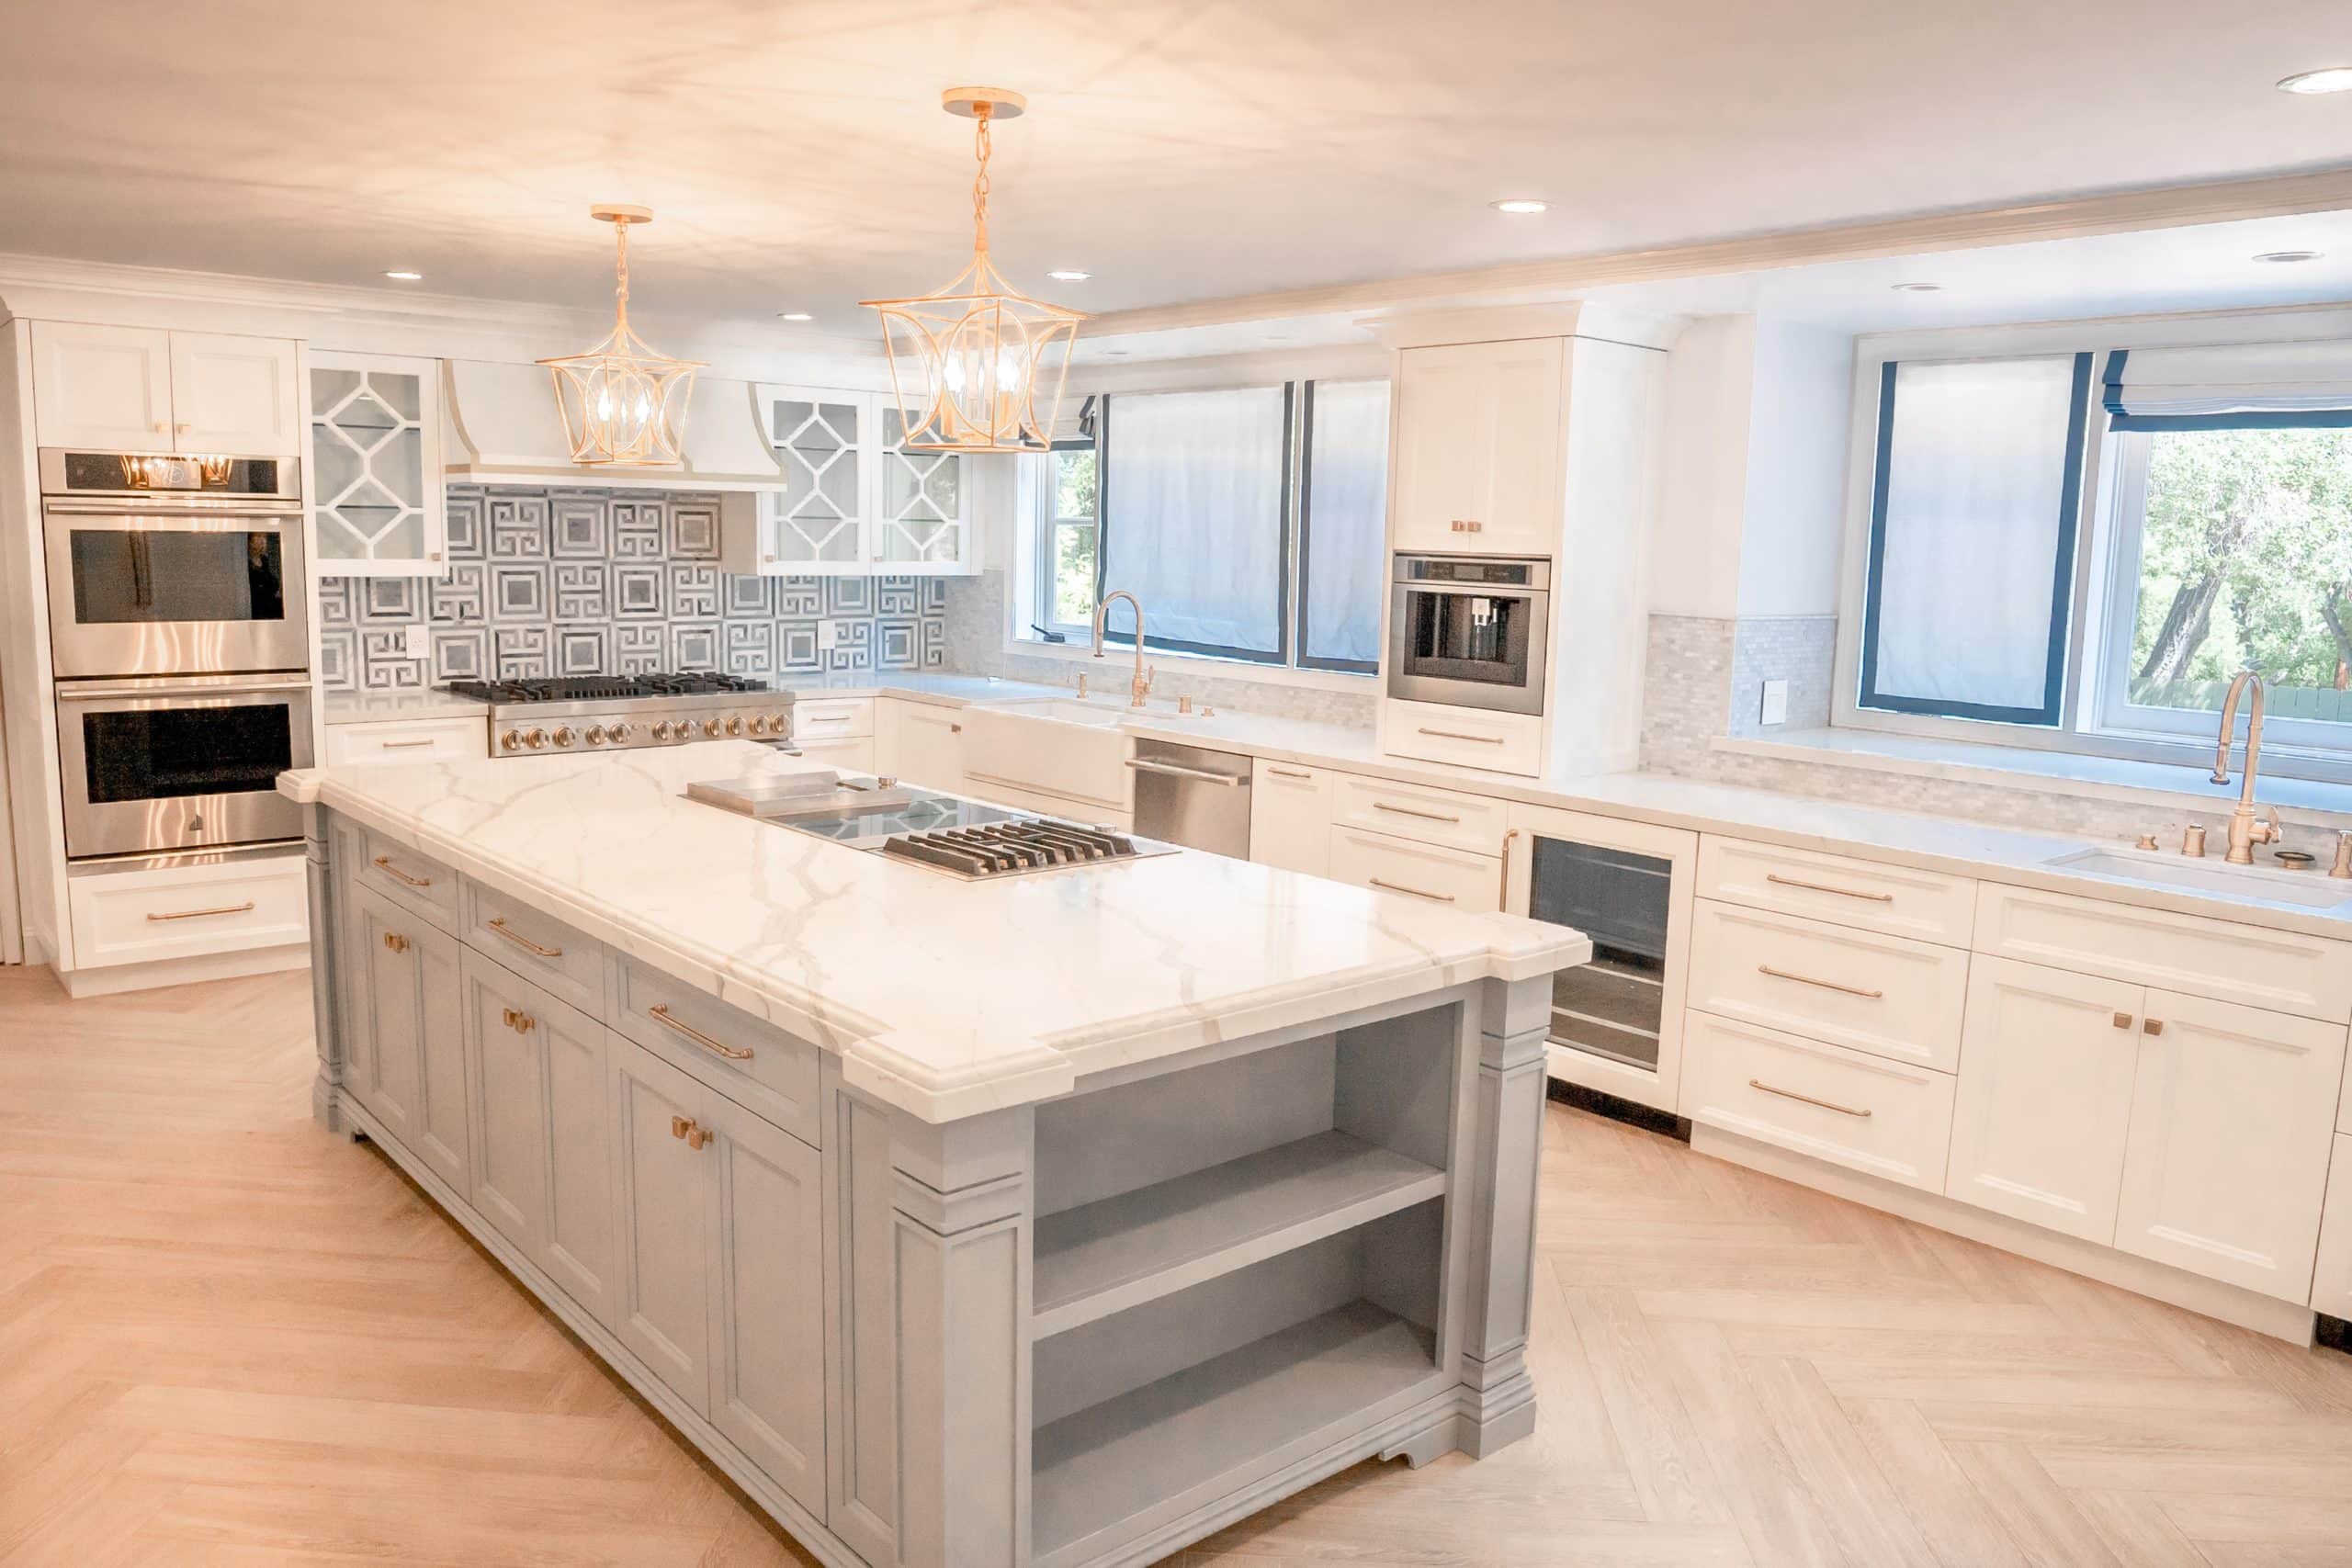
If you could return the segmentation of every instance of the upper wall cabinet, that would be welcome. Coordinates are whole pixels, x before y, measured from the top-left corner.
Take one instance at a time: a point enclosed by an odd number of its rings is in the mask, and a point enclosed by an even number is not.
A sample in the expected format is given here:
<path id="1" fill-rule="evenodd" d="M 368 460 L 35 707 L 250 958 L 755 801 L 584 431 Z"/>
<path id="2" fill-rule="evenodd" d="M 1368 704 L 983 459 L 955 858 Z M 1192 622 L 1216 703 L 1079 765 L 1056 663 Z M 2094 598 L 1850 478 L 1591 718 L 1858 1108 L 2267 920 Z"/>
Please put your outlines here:
<path id="1" fill-rule="evenodd" d="M 796 575 L 861 575 L 880 572 L 964 576 L 978 570 L 978 555 L 964 457 L 903 450 L 901 412 L 889 395 L 858 391 L 764 385 L 755 389 L 759 414 L 785 482 L 780 490 L 763 492 L 756 516 L 725 527 L 722 564 L 732 572 Z"/>
<path id="2" fill-rule="evenodd" d="M 315 525 L 317 570 L 324 575 L 431 575 L 445 570 L 446 523 L 441 443 L 441 374 L 437 360 L 314 351 L 311 357 L 310 491 Z"/>
<path id="3" fill-rule="evenodd" d="M 131 327 L 36 321 L 32 325 L 36 430 L 38 445 L 110 451 L 293 456 L 300 451 L 295 344 L 288 340 Z"/>
<path id="4" fill-rule="evenodd" d="M 1555 556 L 1562 531 L 1564 339 L 1536 338 L 1406 349 L 1399 354 L 1395 443 L 1394 547 L 1400 550 L 1476 555 Z"/>

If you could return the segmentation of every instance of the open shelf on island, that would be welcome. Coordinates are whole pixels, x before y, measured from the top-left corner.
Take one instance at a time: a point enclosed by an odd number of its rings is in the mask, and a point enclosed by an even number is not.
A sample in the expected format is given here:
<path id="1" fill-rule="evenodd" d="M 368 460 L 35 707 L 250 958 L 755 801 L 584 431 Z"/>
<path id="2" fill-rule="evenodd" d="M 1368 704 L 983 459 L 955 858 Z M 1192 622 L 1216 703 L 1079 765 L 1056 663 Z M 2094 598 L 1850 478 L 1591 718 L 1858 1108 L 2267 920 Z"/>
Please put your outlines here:
<path id="1" fill-rule="evenodd" d="M 1033 1439 L 1033 1551 L 1037 1560 L 1257 1460 L 1429 1379 L 1433 1372 L 1433 1337 L 1426 1330 L 1367 1301 L 1359 1299 L 1037 1427 Z"/>
<path id="2" fill-rule="evenodd" d="M 1446 1173 L 1417 1158 L 1331 1129 L 1039 1219 L 1035 1229 L 1033 1337 L 1051 1336 L 1443 1194 Z"/>

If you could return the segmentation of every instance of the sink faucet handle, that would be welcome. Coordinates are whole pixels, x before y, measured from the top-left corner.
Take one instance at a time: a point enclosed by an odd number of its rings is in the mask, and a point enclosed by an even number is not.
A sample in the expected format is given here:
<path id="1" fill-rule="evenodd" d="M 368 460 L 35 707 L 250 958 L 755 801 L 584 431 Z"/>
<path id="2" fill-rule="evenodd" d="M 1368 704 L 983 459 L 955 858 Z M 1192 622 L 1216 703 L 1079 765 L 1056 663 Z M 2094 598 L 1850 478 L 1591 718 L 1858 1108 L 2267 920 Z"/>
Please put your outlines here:
<path id="1" fill-rule="evenodd" d="M 2267 823 L 2256 823 L 2256 841 L 2276 843 L 2283 840 L 2283 828 L 2276 805 L 2271 805 L 2261 808 L 2268 812 Z"/>
<path id="2" fill-rule="evenodd" d="M 2184 829 L 2181 854 L 2188 857 L 2202 858 L 2206 853 L 2206 829 L 2201 823 L 2190 822 Z"/>
<path id="3" fill-rule="evenodd" d="M 2352 830 L 2338 830 L 2334 863 L 2329 873 L 2332 877 L 2342 878 L 2352 878 Z"/>

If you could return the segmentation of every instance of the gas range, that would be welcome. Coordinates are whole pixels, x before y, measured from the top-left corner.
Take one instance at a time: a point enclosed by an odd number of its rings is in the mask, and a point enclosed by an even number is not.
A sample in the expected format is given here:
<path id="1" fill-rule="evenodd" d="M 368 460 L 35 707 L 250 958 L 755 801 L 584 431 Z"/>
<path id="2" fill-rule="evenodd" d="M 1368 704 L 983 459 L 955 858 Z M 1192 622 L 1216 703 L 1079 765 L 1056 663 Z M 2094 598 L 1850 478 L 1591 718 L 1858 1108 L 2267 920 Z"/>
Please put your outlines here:
<path id="1" fill-rule="evenodd" d="M 791 733 L 792 694 L 747 678 L 706 672 L 454 682 L 440 689 L 487 703 L 491 756 L 502 757 L 571 750 L 611 750 L 734 738 L 786 742 Z"/>

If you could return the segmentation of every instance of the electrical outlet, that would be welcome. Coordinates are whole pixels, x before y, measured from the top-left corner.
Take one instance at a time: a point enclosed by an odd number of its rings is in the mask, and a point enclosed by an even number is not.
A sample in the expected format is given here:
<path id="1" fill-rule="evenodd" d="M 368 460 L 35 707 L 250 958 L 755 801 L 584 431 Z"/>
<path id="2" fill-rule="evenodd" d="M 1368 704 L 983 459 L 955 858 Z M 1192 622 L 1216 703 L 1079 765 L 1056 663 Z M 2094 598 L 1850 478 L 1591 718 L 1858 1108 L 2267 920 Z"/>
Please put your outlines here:
<path id="1" fill-rule="evenodd" d="M 842 645 L 843 635 L 842 623 L 838 619 L 827 618 L 820 622 L 820 646 L 825 650 L 835 649 Z"/>
<path id="2" fill-rule="evenodd" d="M 429 657 L 430 649 L 428 627 L 423 624 L 412 624 L 404 626 L 404 657 L 413 660 L 423 660 Z"/>
<path id="3" fill-rule="evenodd" d="M 1761 684 L 1759 724 L 1768 727 L 1784 724 L 1787 718 L 1789 682 L 1783 680 L 1765 680 Z"/>

